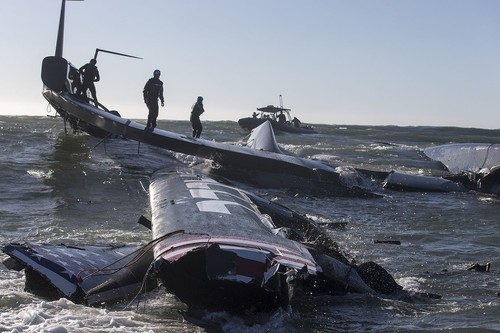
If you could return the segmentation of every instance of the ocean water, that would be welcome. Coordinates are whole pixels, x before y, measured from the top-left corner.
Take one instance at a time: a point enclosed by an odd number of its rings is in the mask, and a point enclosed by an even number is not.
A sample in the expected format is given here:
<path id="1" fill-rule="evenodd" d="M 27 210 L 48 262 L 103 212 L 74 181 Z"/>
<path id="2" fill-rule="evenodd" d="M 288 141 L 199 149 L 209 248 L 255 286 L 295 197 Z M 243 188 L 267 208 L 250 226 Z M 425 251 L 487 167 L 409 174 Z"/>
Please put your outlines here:
<path id="1" fill-rule="evenodd" d="M 24 291 L 24 272 L 9 271 L 0 263 L 0 332 L 202 332 L 206 331 L 245 332 L 500 332 L 500 198 L 479 193 L 432 193 L 383 191 L 384 197 L 375 199 L 318 197 L 281 189 L 254 187 L 250 184 L 238 183 L 242 187 L 294 209 L 324 223 L 346 223 L 345 228 L 326 228 L 329 234 L 349 257 L 357 262 L 374 261 L 386 268 L 407 291 L 440 294 L 442 299 L 427 298 L 395 299 L 355 294 L 316 297 L 298 294 L 288 311 L 279 311 L 265 318 L 241 318 L 222 313 L 208 314 L 203 325 L 183 318 L 184 305 L 162 289 L 156 290 L 130 303 L 106 308 L 89 308 L 66 300 L 48 301 Z M 142 244 L 150 240 L 150 232 L 136 223 L 139 217 L 150 214 L 148 193 L 149 177 L 154 170 L 181 163 L 187 168 L 207 164 L 201 160 L 123 139 L 102 140 L 81 134 L 65 133 L 62 120 L 46 117 L 0 117 L 0 243 L 29 241 L 36 242 L 76 244 L 107 244 L 111 243 Z M 421 150 L 430 146 L 455 142 L 500 143 L 500 130 L 491 130 L 448 127 L 424 127 L 316 125 L 319 135 L 276 135 L 280 145 L 297 155 L 378 171 L 395 170 L 425 175 L 445 173 L 441 165 L 424 157 Z M 247 134 L 234 122 L 205 122 L 202 137 L 235 144 Z M 158 127 L 180 133 L 190 134 L 189 122 L 160 121 Z M 491 273 L 465 270 L 472 264 L 491 263 Z M 382 238 L 400 240 L 402 245 L 380 244 L 373 241 Z"/>

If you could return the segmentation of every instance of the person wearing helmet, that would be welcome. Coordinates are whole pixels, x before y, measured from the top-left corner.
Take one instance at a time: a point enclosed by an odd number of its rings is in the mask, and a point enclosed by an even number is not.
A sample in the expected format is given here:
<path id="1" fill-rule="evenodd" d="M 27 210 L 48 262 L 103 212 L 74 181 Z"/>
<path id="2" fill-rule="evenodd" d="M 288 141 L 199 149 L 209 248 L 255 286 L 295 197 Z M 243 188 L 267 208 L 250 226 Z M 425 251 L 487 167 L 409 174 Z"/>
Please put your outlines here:
<path id="1" fill-rule="evenodd" d="M 91 59 L 89 63 L 86 64 L 79 69 L 80 74 L 82 75 L 83 79 L 82 85 L 78 88 L 77 95 L 83 95 L 84 99 L 88 102 L 87 95 L 87 90 L 90 90 L 95 106 L 98 106 L 98 104 L 94 82 L 98 82 L 100 79 L 99 71 L 96 65 L 96 59 Z"/>
<path id="2" fill-rule="evenodd" d="M 197 102 L 193 105 L 190 118 L 191 125 L 192 123 L 193 132 L 192 136 L 195 138 L 199 138 L 201 134 L 202 130 L 202 126 L 199 116 L 203 113 L 204 113 L 203 101 L 203 97 L 199 96 L 197 99 Z"/>
<path id="3" fill-rule="evenodd" d="M 159 113 L 158 98 L 160 99 L 162 108 L 164 105 L 163 86 L 163 82 L 159 79 L 160 75 L 160 70 L 156 69 L 153 73 L 153 77 L 148 80 L 144 88 L 143 93 L 144 101 L 147 106 L 149 111 L 148 116 L 147 124 L 145 130 L 153 131 L 157 124 L 156 121 Z"/>

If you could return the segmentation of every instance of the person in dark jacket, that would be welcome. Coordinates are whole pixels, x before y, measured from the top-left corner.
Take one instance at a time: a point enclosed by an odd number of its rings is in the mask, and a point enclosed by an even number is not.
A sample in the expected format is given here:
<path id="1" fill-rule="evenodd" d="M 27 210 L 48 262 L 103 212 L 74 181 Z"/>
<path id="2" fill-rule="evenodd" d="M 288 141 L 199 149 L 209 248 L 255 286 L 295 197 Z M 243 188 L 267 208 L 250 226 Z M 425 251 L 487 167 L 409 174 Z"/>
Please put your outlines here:
<path id="1" fill-rule="evenodd" d="M 299 128 L 301 124 L 301 122 L 298 118 L 294 117 L 292 121 L 292 122 L 294 125 L 294 126 Z"/>
<path id="2" fill-rule="evenodd" d="M 80 90 L 77 94 L 83 94 L 83 97 L 87 100 L 86 93 L 87 95 L 87 90 L 90 90 L 95 106 L 98 106 L 98 101 L 96 95 L 96 89 L 94 83 L 99 81 L 100 77 L 98 69 L 96 65 L 96 59 L 91 59 L 90 62 L 81 67 L 79 71 L 83 78 L 82 83 Z"/>
<path id="3" fill-rule="evenodd" d="M 145 130 L 149 130 L 152 131 L 157 125 L 156 121 L 159 113 L 158 99 L 160 99 L 162 108 L 164 105 L 163 86 L 163 82 L 159 78 L 161 74 L 160 70 L 156 69 L 153 73 L 153 77 L 148 80 L 144 88 L 143 93 L 144 101 L 147 106 L 149 111 L 148 116 L 147 124 Z"/>
<path id="4" fill-rule="evenodd" d="M 203 97 L 199 96 L 197 99 L 197 102 L 193 105 L 190 118 L 191 124 L 192 124 L 193 132 L 192 136 L 195 138 L 199 138 L 201 134 L 203 128 L 199 117 L 203 113 L 204 113 L 203 101 Z"/>

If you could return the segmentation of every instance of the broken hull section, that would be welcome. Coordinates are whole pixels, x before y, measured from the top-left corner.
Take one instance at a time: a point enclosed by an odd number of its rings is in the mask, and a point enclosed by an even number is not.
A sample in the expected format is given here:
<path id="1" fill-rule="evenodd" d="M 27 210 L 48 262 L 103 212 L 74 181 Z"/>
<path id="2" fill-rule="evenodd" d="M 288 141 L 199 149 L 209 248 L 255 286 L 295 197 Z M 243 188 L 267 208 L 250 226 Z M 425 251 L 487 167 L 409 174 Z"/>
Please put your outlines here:
<path id="1" fill-rule="evenodd" d="M 426 148 L 424 152 L 427 157 L 440 162 L 454 175 L 461 175 L 465 177 L 472 189 L 476 190 L 480 192 L 500 195 L 500 144 L 476 143 L 461 143 L 459 144 L 449 144 Z"/>
<path id="2" fill-rule="evenodd" d="M 470 189 L 463 185 L 463 182 L 457 182 L 441 177 L 405 174 L 392 171 L 387 177 L 383 183 L 383 188 L 399 191 L 411 191 L 418 192 L 422 191 L 429 192 L 466 192 Z"/>
<path id="3" fill-rule="evenodd" d="M 452 173 L 456 174 L 462 172 L 469 172 L 478 173 L 484 169 L 493 169 L 496 167 L 500 166 L 500 144 L 476 143 L 462 143 L 458 144 L 449 144 L 426 148 L 424 151 L 425 155 L 432 159 L 440 162 Z"/>
<path id="4" fill-rule="evenodd" d="M 246 195 L 238 189 L 216 182 L 209 178 L 191 174 L 163 173 L 159 172 L 150 186 L 153 238 L 158 241 L 154 248 L 156 273 L 165 286 L 191 307 L 219 311 L 237 312 L 245 310 L 268 312 L 288 305 L 296 280 L 305 280 L 311 275 L 316 275 L 318 269 L 309 251 L 301 244 L 282 237 L 275 234 L 272 221 L 261 215 Z"/>
<path id="5" fill-rule="evenodd" d="M 277 265 L 270 267 L 267 258 L 272 253 L 263 253 L 261 258 L 256 257 L 244 258 L 243 254 L 253 254 L 243 249 L 222 249 L 217 243 L 207 247 L 192 250 L 176 261 L 171 262 L 161 259 L 156 262 L 157 274 L 168 290 L 192 308 L 214 311 L 226 311 L 232 313 L 241 313 L 246 311 L 259 312 L 271 312 L 281 307 L 286 308 L 289 304 L 294 288 L 292 277 L 287 276 L 288 269 L 284 266 Z M 266 274 L 271 275 L 266 278 Z"/>

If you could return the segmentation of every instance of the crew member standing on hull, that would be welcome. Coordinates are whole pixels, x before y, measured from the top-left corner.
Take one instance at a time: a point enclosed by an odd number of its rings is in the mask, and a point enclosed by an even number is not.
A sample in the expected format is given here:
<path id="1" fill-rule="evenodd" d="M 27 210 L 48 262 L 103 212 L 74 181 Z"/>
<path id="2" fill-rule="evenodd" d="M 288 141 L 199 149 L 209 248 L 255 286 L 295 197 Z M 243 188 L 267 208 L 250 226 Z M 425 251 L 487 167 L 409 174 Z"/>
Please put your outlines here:
<path id="1" fill-rule="evenodd" d="M 193 130 L 193 134 L 192 134 L 194 138 L 199 138 L 201 134 L 202 130 L 202 126 L 199 116 L 203 113 L 204 113 L 203 101 L 203 97 L 199 96 L 197 99 L 197 101 L 193 106 L 190 118 L 192 125 Z"/>
<path id="2" fill-rule="evenodd" d="M 87 95 L 87 89 L 90 90 L 95 106 L 98 106 L 98 103 L 96 95 L 96 89 L 94 83 L 100 81 L 100 75 L 98 69 L 96 65 L 96 59 L 91 59 L 90 62 L 81 67 L 79 71 L 83 78 L 83 82 L 80 88 L 78 88 L 82 90 L 76 92 L 79 95 L 83 94 L 83 97 L 87 100 L 86 93 Z"/>
<path id="3" fill-rule="evenodd" d="M 160 99 L 162 108 L 164 105 L 163 86 L 163 82 L 159 79 L 160 75 L 160 70 L 156 69 L 153 74 L 153 78 L 148 79 L 143 91 L 144 101 L 149 109 L 147 124 L 145 130 L 153 131 L 153 130 L 157 125 L 156 121 L 159 113 L 158 98 Z"/>

